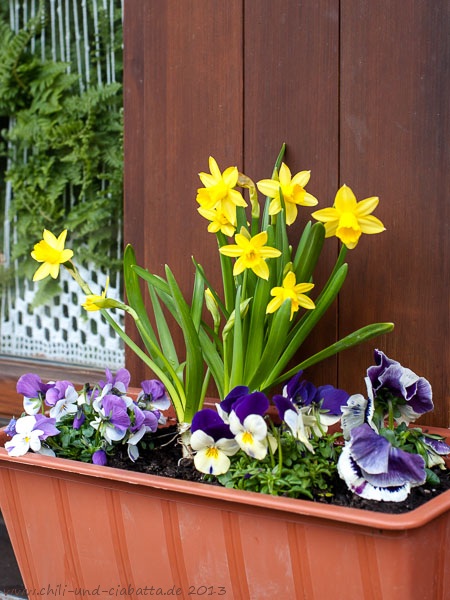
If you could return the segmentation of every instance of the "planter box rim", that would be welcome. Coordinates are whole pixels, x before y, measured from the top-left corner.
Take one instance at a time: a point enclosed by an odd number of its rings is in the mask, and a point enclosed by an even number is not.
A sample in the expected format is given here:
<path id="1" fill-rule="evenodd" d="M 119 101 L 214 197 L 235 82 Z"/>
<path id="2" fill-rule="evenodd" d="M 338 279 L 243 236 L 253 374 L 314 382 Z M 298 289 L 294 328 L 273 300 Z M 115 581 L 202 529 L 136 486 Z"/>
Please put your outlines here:
<path id="1" fill-rule="evenodd" d="M 0 468 L 9 468 L 21 470 L 31 466 L 47 471 L 50 477 L 52 471 L 77 474 L 91 478 L 97 478 L 140 486 L 196 496 L 207 497 L 212 500 L 236 503 L 287 513 L 297 516 L 307 516 L 330 520 L 338 523 L 343 522 L 372 528 L 390 530 L 402 530 L 418 528 L 438 517 L 450 508 L 450 490 L 439 495 L 414 510 L 400 514 L 389 514 L 304 500 L 273 496 L 251 492 L 232 489 L 200 483 L 129 471 L 112 467 L 95 465 L 62 458 L 56 458 L 30 453 L 20 457 L 10 457 L 2 446 L 0 452 Z"/>

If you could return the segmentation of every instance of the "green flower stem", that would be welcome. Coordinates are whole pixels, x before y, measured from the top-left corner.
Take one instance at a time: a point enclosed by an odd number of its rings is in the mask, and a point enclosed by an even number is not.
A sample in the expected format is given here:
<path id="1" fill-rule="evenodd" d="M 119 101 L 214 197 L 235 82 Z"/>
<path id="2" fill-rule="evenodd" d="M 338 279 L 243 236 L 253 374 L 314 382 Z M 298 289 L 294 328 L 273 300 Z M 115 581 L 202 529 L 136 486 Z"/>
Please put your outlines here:
<path id="1" fill-rule="evenodd" d="M 135 354 L 159 377 L 166 387 L 169 394 L 172 399 L 177 416 L 184 415 L 184 406 L 186 402 L 182 386 L 178 386 L 178 390 L 176 390 L 171 380 L 157 364 L 148 356 L 144 353 L 141 349 L 125 332 L 116 322 L 106 310 L 102 309 L 100 311 L 102 315 L 108 323 Z M 86 295 L 92 294 L 88 284 L 84 281 L 75 265 L 69 260 L 64 266 Z M 139 328 L 140 320 L 136 312 L 130 307 L 124 304 L 124 308 L 133 318 Z M 176 376 L 173 381 L 178 382 L 178 378 Z"/>
<path id="2" fill-rule="evenodd" d="M 391 398 L 388 398 L 387 402 L 388 406 L 388 426 L 390 430 L 394 430 L 394 408 L 393 403 Z"/>

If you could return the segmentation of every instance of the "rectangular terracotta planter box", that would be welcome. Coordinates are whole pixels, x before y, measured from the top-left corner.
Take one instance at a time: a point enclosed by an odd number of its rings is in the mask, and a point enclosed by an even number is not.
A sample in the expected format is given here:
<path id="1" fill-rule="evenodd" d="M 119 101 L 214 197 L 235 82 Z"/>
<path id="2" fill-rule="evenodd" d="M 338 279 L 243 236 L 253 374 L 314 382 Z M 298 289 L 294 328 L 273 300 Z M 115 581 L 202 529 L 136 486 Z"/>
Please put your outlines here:
<path id="1" fill-rule="evenodd" d="M 30 600 L 46 597 L 73 598 L 83 596 L 139 598 L 164 594 L 181 598 L 216 596 L 238 600 L 290 599 L 343 600 L 442 600 L 450 598 L 450 490 L 410 513 L 391 515 L 227 489 L 30 454 L 20 458 L 10 458 L 2 447 L 0 451 L 0 505 Z"/>

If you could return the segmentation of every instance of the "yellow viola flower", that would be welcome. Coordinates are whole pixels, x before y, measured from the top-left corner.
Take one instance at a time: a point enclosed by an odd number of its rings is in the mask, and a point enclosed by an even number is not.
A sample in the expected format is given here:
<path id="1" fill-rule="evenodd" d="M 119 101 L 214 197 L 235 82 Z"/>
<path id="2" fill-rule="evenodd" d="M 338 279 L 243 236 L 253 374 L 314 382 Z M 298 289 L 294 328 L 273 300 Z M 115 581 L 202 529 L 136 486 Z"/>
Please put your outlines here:
<path id="1" fill-rule="evenodd" d="M 265 246 L 267 239 L 267 232 L 265 231 L 259 233 L 252 238 L 246 229 L 242 228 L 240 233 L 235 236 L 236 245 L 226 245 L 220 248 L 220 253 L 226 256 L 234 257 L 238 257 L 233 270 L 233 275 L 238 275 L 246 269 L 250 268 L 258 276 L 266 280 L 269 278 L 269 269 L 265 261 L 269 258 L 275 258 L 281 255 L 280 250 L 272 247 Z"/>
<path id="2" fill-rule="evenodd" d="M 37 270 L 33 277 L 33 281 L 38 281 L 43 279 L 49 275 L 55 280 L 59 274 L 60 265 L 70 260 L 73 255 L 73 251 L 69 249 L 64 249 L 64 246 L 67 234 L 67 230 L 63 231 L 58 238 L 48 230 L 43 230 L 43 239 L 35 245 L 31 255 L 37 262 L 43 263 Z"/>
<path id="3" fill-rule="evenodd" d="M 369 234 L 374 234 L 379 233 L 385 230 L 383 223 L 377 218 L 371 215 L 377 206 L 379 201 L 379 197 L 371 197 L 358 202 L 353 192 L 350 187 L 343 185 L 338 191 L 336 195 L 333 207 L 322 209 L 312 213 L 312 216 L 325 224 L 326 237 L 337 236 L 347 248 L 351 249 L 355 248 L 362 233 Z"/>
<path id="4" fill-rule="evenodd" d="M 234 219 L 231 223 L 222 209 L 209 209 L 200 207 L 196 210 L 204 217 L 211 222 L 208 226 L 208 231 L 212 233 L 216 233 L 220 231 L 225 235 L 229 237 L 233 237 L 236 227 L 236 214 L 234 214 Z"/>
<path id="5" fill-rule="evenodd" d="M 230 223 L 236 222 L 236 206 L 246 207 L 247 203 L 239 192 L 233 188 L 237 185 L 239 175 L 237 167 L 228 167 L 222 174 L 217 163 L 213 157 L 209 157 L 209 162 L 210 174 L 202 172 L 199 175 L 200 179 L 205 187 L 198 189 L 196 199 L 202 208 L 209 209 L 219 209 L 223 212 Z"/>
<path id="6" fill-rule="evenodd" d="M 290 320 L 292 320 L 294 313 L 297 312 L 300 306 L 306 309 L 315 309 L 315 303 L 304 293 L 311 290 L 315 285 L 311 283 L 302 283 L 296 284 L 296 277 L 294 272 L 289 271 L 283 281 L 282 287 L 274 287 L 271 291 L 271 295 L 275 297 L 269 302 L 265 313 L 273 313 L 281 307 L 285 300 L 291 300 L 291 311 Z"/>
<path id="7" fill-rule="evenodd" d="M 282 204 L 280 194 L 280 188 L 285 205 L 287 225 L 291 225 L 296 219 L 298 212 L 297 205 L 306 206 L 315 206 L 318 202 L 316 198 L 310 194 L 304 189 L 310 178 L 310 171 L 301 171 L 292 177 L 291 172 L 285 163 L 282 163 L 279 173 L 279 180 L 271 179 L 265 179 L 258 182 L 257 185 L 259 191 L 272 199 L 269 208 L 269 215 L 277 215 L 282 210 Z"/>

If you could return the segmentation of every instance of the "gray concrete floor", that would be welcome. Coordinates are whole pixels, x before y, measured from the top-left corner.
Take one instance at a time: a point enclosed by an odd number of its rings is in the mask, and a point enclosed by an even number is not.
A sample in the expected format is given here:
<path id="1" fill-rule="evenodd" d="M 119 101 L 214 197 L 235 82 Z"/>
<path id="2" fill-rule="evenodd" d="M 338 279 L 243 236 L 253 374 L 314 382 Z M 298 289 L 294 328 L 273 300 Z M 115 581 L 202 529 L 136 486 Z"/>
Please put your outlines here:
<path id="1" fill-rule="evenodd" d="M 13 597 L 26 598 L 26 596 L 22 580 L 14 555 L 3 519 L 0 514 L 0 599 Z"/>

